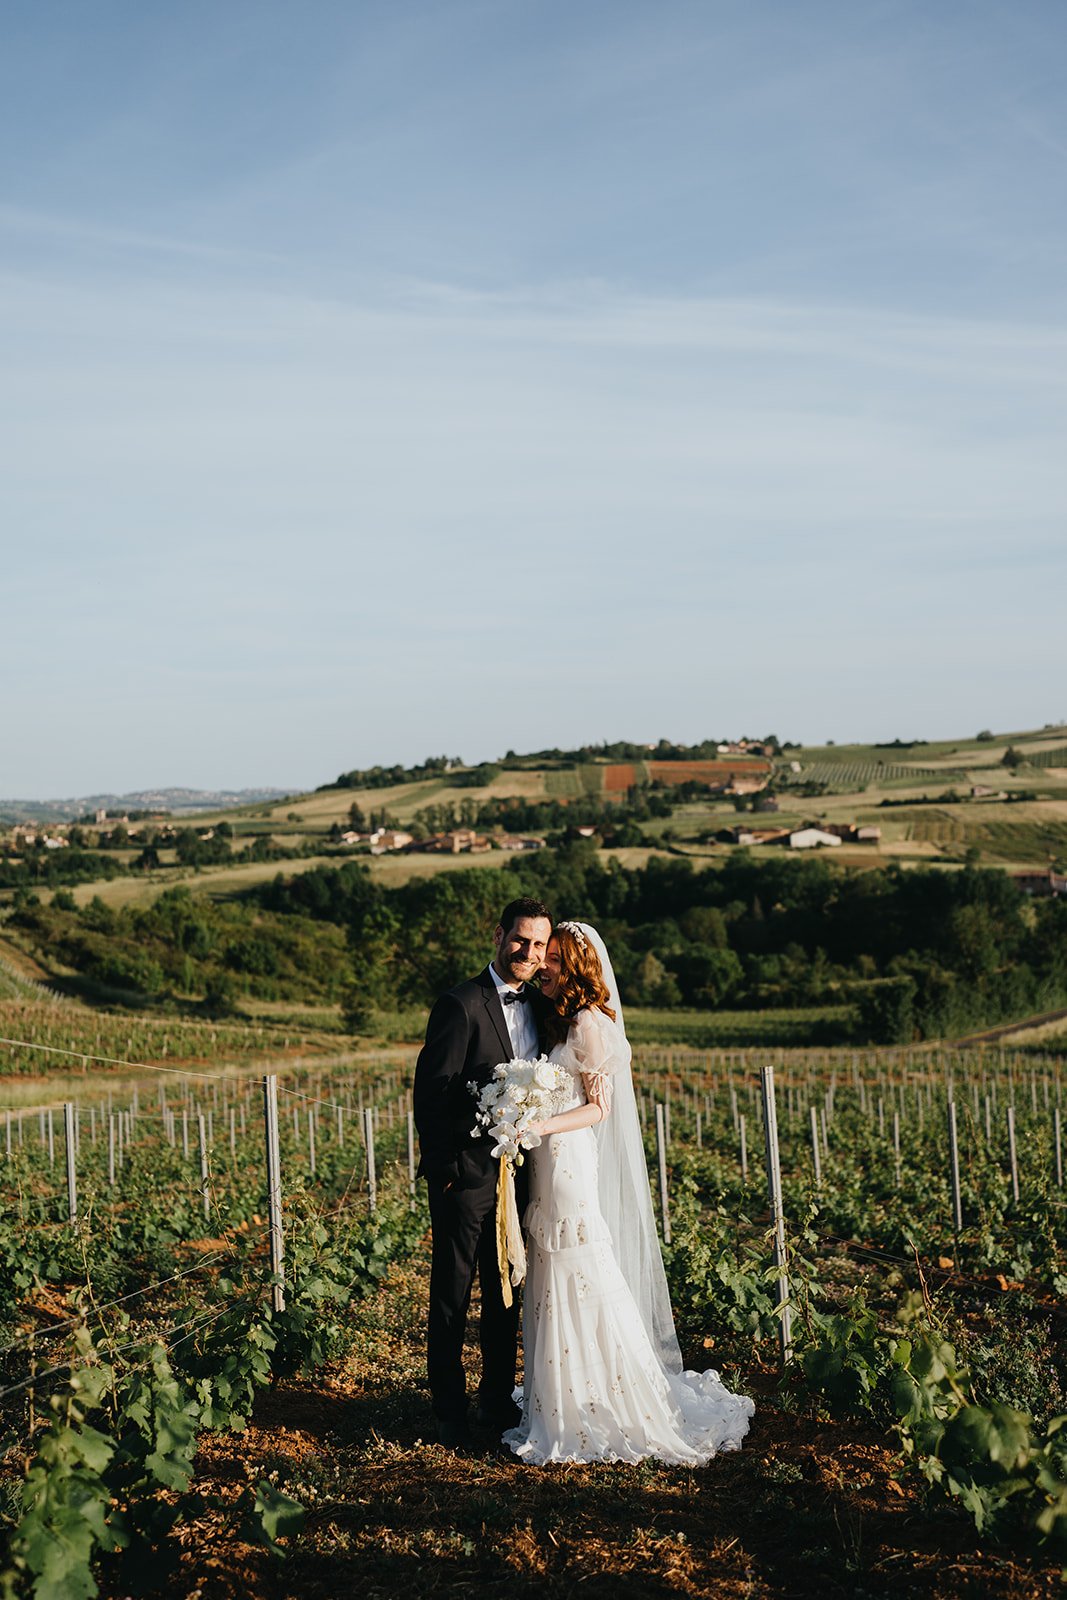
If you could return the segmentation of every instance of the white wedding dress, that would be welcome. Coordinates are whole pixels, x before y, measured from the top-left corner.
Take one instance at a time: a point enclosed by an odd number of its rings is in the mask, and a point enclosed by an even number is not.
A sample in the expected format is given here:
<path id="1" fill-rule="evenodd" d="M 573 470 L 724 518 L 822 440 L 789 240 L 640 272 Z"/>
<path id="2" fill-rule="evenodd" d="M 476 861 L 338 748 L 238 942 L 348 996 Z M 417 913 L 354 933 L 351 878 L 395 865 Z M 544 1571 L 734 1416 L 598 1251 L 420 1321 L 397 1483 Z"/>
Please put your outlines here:
<path id="1" fill-rule="evenodd" d="M 598 1193 L 598 1138 L 593 1126 L 548 1137 L 526 1157 L 530 1164 L 530 1200 L 524 1219 L 527 1235 L 527 1270 L 523 1314 L 524 1384 L 516 1394 L 523 1406 L 522 1422 L 502 1436 L 515 1454 L 529 1463 L 657 1460 L 690 1466 L 705 1464 L 719 1452 L 739 1449 L 754 1410 L 753 1400 L 727 1391 L 716 1372 L 669 1371 L 654 1347 L 634 1295 L 619 1266 Z M 623 1033 L 599 1010 L 584 1010 L 575 1018 L 566 1041 L 552 1050 L 551 1059 L 566 1068 L 574 1080 L 565 1110 L 586 1103 L 583 1074 L 612 1073 L 621 1063 L 629 1073 L 629 1049 Z"/>

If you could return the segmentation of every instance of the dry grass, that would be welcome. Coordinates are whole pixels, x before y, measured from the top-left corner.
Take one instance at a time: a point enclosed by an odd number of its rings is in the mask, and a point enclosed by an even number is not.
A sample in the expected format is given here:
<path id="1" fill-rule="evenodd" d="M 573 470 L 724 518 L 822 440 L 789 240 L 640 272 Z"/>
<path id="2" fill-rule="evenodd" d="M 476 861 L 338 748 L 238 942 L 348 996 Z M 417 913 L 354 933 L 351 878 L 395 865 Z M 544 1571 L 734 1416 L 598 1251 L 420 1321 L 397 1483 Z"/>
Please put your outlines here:
<path id="1" fill-rule="evenodd" d="M 364 811 L 386 809 L 392 814 L 400 814 L 404 805 L 414 797 L 428 796 L 439 787 L 433 779 L 370 790 L 332 789 L 293 798 L 274 807 L 270 812 L 271 823 L 285 823 L 292 812 L 304 821 L 328 828 L 333 821 L 345 821 L 353 802 L 359 804 Z M 417 799 L 417 805 L 425 802 L 421 799 Z"/>
<path id="2" fill-rule="evenodd" d="M 507 867 L 514 858 L 497 850 L 484 853 L 389 855 L 369 859 L 372 875 L 388 887 L 394 887 L 446 871 Z"/>
<path id="3" fill-rule="evenodd" d="M 77 904 L 84 905 L 97 896 L 107 905 L 115 909 L 130 905 L 148 905 L 166 889 L 182 885 L 194 891 L 217 896 L 228 896 L 273 879 L 279 872 L 291 876 L 320 867 L 338 865 L 336 857 L 318 856 L 311 857 L 208 867 L 180 872 L 151 873 L 133 878 L 120 878 L 80 884 L 71 891 Z"/>
<path id="4" fill-rule="evenodd" d="M 1009 1038 L 1012 1048 L 1041 1045 L 1046 1047 L 1067 1039 L 1067 1009 L 1045 1014 L 1046 1020 L 1036 1022 L 1028 1026 L 1025 1021 L 991 1028 L 969 1037 L 969 1042 L 976 1042 L 994 1044 Z"/>
<path id="5" fill-rule="evenodd" d="M 670 853 L 663 849 L 634 846 L 604 849 L 600 853 L 600 859 L 605 861 L 613 859 L 628 869 L 634 870 L 645 867 L 650 860 L 656 857 L 665 857 Z"/>
<path id="6" fill-rule="evenodd" d="M 365 812 L 386 810 L 402 823 L 409 820 L 418 809 L 429 804 L 479 802 L 492 798 L 518 797 L 537 800 L 547 796 L 546 772 L 536 768 L 502 772 L 487 786 L 462 788 L 450 785 L 446 775 L 375 789 L 332 789 L 291 799 L 274 806 L 269 813 L 272 823 L 285 823 L 292 812 L 304 823 L 326 828 L 334 821 L 344 822 L 354 802 Z"/>
<path id="7" fill-rule="evenodd" d="M 0 938 L 0 959 L 20 977 L 35 983 L 47 983 L 49 976 L 48 972 L 19 946 L 9 940 Z"/>

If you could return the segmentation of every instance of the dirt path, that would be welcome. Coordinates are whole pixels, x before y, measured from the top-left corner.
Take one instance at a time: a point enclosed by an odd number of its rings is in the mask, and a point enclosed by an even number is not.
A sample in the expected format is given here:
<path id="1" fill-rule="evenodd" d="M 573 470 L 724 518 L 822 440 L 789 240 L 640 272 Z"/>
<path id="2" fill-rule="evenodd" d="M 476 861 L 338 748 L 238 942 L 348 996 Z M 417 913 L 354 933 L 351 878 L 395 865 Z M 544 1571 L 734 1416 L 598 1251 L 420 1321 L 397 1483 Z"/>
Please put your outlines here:
<path id="1" fill-rule="evenodd" d="M 1059 1592 L 1057 1574 L 981 1550 L 969 1522 L 954 1510 L 927 1512 L 917 1487 L 874 1431 L 789 1414 L 774 1399 L 775 1376 L 757 1367 L 723 1377 L 757 1396 L 757 1413 L 745 1448 L 695 1472 L 662 1466 L 531 1469 L 496 1451 L 487 1435 L 474 1453 L 460 1457 L 430 1442 L 434 1437 L 423 1381 L 427 1250 L 393 1271 L 379 1294 L 356 1308 L 357 1342 L 349 1357 L 312 1381 L 283 1383 L 262 1398 L 246 1434 L 207 1438 L 198 1457 L 201 1491 L 227 1499 L 249 1481 L 268 1475 L 309 1508 L 305 1530 L 283 1564 L 237 1542 L 211 1547 L 192 1529 L 181 1591 L 203 1600 L 337 1600 L 343 1596 L 438 1596 L 554 1600 L 580 1593 L 619 1600 L 678 1595 L 789 1599 L 901 1593 L 936 1600 L 994 1594 L 1006 1600 L 1043 1600 Z"/>
<path id="2" fill-rule="evenodd" d="M 1052 1024 L 1067 1019 L 1067 1008 L 1036 1015 L 952 1041 L 952 1048 L 961 1048 L 988 1043 L 994 1043 L 1011 1035 Z"/>

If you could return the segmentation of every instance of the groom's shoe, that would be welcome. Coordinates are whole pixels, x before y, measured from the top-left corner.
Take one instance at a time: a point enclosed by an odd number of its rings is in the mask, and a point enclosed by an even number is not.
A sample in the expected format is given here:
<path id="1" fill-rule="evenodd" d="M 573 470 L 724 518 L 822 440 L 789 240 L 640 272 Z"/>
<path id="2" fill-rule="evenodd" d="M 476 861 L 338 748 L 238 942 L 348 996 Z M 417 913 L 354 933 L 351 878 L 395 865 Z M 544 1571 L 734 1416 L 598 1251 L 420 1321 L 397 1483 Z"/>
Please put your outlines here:
<path id="1" fill-rule="evenodd" d="M 521 1408 L 514 1402 L 509 1400 L 498 1405 L 488 1406 L 479 1401 L 474 1417 L 479 1426 L 491 1429 L 499 1433 L 518 1426 L 522 1417 Z"/>
<path id="2" fill-rule="evenodd" d="M 468 1447 L 471 1442 L 469 1431 L 465 1420 L 457 1420 L 439 1419 L 437 1423 L 437 1434 L 439 1443 L 446 1448 L 459 1451 Z"/>

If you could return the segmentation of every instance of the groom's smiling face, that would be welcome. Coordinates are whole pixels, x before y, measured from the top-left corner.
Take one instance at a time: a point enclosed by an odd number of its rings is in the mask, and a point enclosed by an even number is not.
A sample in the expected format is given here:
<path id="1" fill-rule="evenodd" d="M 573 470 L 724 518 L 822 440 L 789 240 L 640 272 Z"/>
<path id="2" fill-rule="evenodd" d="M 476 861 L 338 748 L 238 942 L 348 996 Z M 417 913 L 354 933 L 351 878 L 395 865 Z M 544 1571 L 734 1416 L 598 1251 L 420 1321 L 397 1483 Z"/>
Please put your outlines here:
<path id="1" fill-rule="evenodd" d="M 534 978 L 542 966 L 552 926 L 548 918 L 534 917 L 519 917 L 508 931 L 498 926 L 494 934 L 495 951 L 494 964 L 499 975 L 506 983 L 517 986 Z"/>

